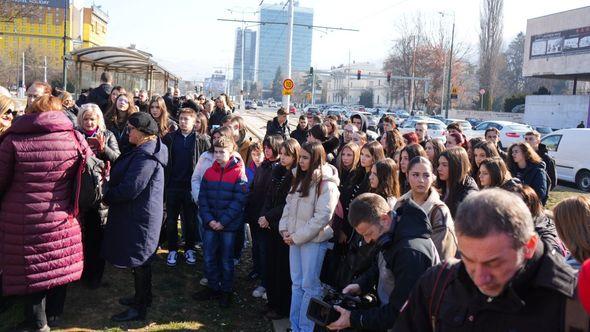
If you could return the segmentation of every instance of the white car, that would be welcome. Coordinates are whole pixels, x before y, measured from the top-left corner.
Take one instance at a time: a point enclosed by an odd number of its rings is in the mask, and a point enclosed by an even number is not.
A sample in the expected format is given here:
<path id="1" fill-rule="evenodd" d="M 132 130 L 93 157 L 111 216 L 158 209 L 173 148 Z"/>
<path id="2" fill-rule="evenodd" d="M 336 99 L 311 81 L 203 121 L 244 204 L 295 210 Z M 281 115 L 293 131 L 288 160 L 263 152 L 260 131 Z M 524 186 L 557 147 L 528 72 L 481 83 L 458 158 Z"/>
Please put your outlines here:
<path id="1" fill-rule="evenodd" d="M 476 137 L 477 137 L 477 135 L 472 129 L 472 128 L 471 124 L 467 121 L 466 120 L 454 119 L 448 118 L 450 119 L 446 119 L 443 121 L 447 126 L 452 123 L 458 123 L 464 135 L 469 139 Z"/>
<path id="2" fill-rule="evenodd" d="M 590 191 L 590 158 L 583 152 L 590 141 L 590 129 L 586 128 L 564 129 L 553 132 L 542 138 L 541 143 L 545 144 L 548 150 L 548 154 L 555 160 L 557 177 L 560 180 L 571 182 L 575 182 L 579 189 L 585 191 Z"/>
<path id="3" fill-rule="evenodd" d="M 507 148 L 511 145 L 515 143 L 524 141 L 524 137 L 527 132 L 533 131 L 532 127 L 526 125 L 508 121 L 484 121 L 476 126 L 472 133 L 473 133 L 472 137 L 480 137 L 484 138 L 486 129 L 491 128 L 497 128 L 500 132 L 500 143 L 502 148 Z"/>
<path id="4" fill-rule="evenodd" d="M 405 120 L 398 128 L 402 135 L 410 132 L 414 132 L 416 123 L 422 122 L 427 124 L 427 135 L 431 138 L 437 138 L 441 139 L 444 144 L 446 141 L 446 125 L 441 121 L 434 119 L 426 117 L 413 117 Z"/>

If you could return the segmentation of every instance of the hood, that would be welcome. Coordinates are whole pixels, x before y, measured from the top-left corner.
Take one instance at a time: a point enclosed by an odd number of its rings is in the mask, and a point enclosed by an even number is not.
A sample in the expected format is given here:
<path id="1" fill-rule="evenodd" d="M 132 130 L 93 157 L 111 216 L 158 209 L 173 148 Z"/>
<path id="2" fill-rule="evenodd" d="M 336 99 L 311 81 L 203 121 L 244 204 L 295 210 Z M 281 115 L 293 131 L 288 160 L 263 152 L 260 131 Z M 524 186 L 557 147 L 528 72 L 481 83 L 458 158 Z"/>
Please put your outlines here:
<path id="1" fill-rule="evenodd" d="M 361 121 L 361 131 L 365 132 L 366 134 L 367 130 L 367 119 L 365 115 L 360 113 L 356 113 L 351 116 L 351 120 L 354 117 L 360 117 Z"/>
<path id="2" fill-rule="evenodd" d="M 234 155 L 232 155 L 229 160 L 228 162 L 223 169 L 225 173 L 226 172 L 233 169 L 238 167 L 242 164 L 243 164 L 242 160 Z M 214 170 L 219 173 L 221 173 L 222 169 L 222 167 L 215 161 L 214 160 L 213 166 Z"/>
<path id="3" fill-rule="evenodd" d="M 166 146 L 159 137 L 155 140 L 149 141 L 135 148 L 138 150 L 151 157 L 160 163 L 164 168 L 168 162 L 168 150 Z"/>
<path id="4" fill-rule="evenodd" d="M 396 209 L 396 215 L 392 229 L 394 236 L 394 242 L 400 241 L 401 239 L 408 238 L 423 238 L 427 239 L 431 237 L 432 229 L 426 212 L 412 200 L 407 200 L 403 205 Z"/>
<path id="5" fill-rule="evenodd" d="M 18 117 L 7 131 L 7 133 L 25 134 L 42 133 L 46 133 L 73 130 L 73 125 L 67 116 L 63 111 L 49 111 L 47 112 L 27 114 Z"/>
<path id="6" fill-rule="evenodd" d="M 411 191 L 409 191 L 405 194 L 400 197 L 399 201 L 411 201 L 422 208 L 428 215 L 429 212 L 436 203 L 443 203 L 440 198 L 440 196 L 438 192 L 433 188 L 431 188 L 430 193 L 425 202 L 420 205 L 417 204 L 412 198 Z"/>
<path id="7" fill-rule="evenodd" d="M 102 90 L 103 93 L 108 96 L 110 95 L 112 89 L 112 85 L 108 83 L 103 83 L 97 88 L 101 90 Z"/>
<path id="8" fill-rule="evenodd" d="M 318 169 L 314 171 L 313 181 L 317 183 L 319 179 L 320 175 L 320 168 L 321 170 L 321 181 L 330 181 L 334 183 L 338 186 L 340 182 L 337 170 L 333 165 L 326 163 Z M 294 177 L 296 175 L 297 167 L 293 167 L 291 171 Z"/>

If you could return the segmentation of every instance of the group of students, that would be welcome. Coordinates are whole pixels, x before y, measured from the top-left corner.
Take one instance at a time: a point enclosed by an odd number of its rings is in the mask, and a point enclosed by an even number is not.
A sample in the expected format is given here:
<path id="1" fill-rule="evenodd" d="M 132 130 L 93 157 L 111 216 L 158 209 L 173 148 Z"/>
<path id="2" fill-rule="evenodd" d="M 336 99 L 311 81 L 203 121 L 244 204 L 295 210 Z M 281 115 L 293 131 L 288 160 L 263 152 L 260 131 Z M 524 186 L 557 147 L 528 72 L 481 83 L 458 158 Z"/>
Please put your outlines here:
<path id="1" fill-rule="evenodd" d="M 25 328 L 47 332 L 62 312 L 68 283 L 82 278 L 90 288 L 100 288 L 105 262 L 133 269 L 135 295 L 118 299 L 128 309 L 112 317 L 117 322 L 144 319 L 152 300 L 151 262 L 159 245 L 168 248 L 166 263 L 172 268 L 177 265 L 181 241 L 186 264 L 196 265 L 198 244 L 202 244 L 204 277 L 199 281 L 203 288 L 191 296 L 198 301 L 217 300 L 222 308 L 230 307 L 234 285 L 234 267 L 243 249 L 246 229 L 251 232 L 253 265 L 249 276 L 260 281 L 251 295 L 267 299 L 266 318 L 289 317 L 292 331 L 314 331 L 314 323 L 306 314 L 311 298 L 321 298 L 326 284 L 341 292 L 357 295 L 374 292 L 379 302 L 374 308 L 352 311 L 337 306 L 340 318 L 326 327 L 332 329 L 423 331 L 422 326 L 470 328 L 475 318 L 464 316 L 462 303 L 443 301 L 442 294 L 435 313 L 423 308 L 433 284 L 421 281 L 432 277 L 429 267 L 461 257 L 463 263 L 444 264 L 439 276 L 454 267 L 473 279 L 468 292 L 455 285 L 456 294 L 472 294 L 475 286 L 490 299 L 500 296 L 515 275 L 526 274 L 529 260 L 551 272 L 560 271 L 563 281 L 558 290 L 571 298 L 574 273 L 566 269 L 565 256 L 573 267 L 588 258 L 588 201 L 581 198 L 559 204 L 578 204 L 578 215 L 567 214 L 570 209 L 556 208 L 555 222 L 543 208 L 552 184 L 551 163 L 536 132 L 526 134 L 527 141 L 510 146 L 507 154 L 498 148 L 498 130 L 486 130 L 485 140 L 467 140 L 458 125 L 450 124 L 446 141 L 429 138 L 426 123 L 418 123 L 413 133 L 401 135 L 392 117 L 384 117 L 377 141 L 368 141 L 366 119 L 357 113 L 341 125 L 334 117 L 300 116 L 296 130 L 290 131 L 287 112 L 281 108 L 267 126 L 267 132 L 261 144 L 248 138 L 243 117 L 236 115 L 223 94 L 212 101 L 202 96 L 180 98 L 174 88 L 162 97 L 127 94 L 123 88 L 114 86 L 109 73 L 103 73 L 100 86 L 92 90 L 78 108 L 68 107 L 44 83 L 34 83 L 28 88 L 29 103 L 25 114 L 11 121 L 7 129 L 0 129 L 0 258 L 3 295 L 25 296 Z M 94 156 L 105 162 L 105 184 L 102 203 L 76 215 L 74 182 L 83 156 Z M 502 241 L 484 240 L 497 233 L 505 234 L 517 243 L 504 249 Z M 481 257 L 503 249 L 506 255 L 482 261 Z M 549 265 L 536 263 L 551 252 L 556 255 Z M 500 276 L 494 272 L 509 263 L 513 265 Z M 180 218 L 183 242 L 177 235 Z M 498 301 L 510 304 L 519 297 Z"/>

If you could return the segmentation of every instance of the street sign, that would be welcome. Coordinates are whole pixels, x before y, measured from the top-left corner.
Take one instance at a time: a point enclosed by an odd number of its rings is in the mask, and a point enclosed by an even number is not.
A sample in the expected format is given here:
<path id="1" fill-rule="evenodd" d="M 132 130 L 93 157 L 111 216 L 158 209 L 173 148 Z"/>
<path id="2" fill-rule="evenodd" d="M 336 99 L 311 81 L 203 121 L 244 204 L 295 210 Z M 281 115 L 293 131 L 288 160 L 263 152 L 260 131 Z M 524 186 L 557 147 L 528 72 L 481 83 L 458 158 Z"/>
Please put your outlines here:
<path id="1" fill-rule="evenodd" d="M 291 79 L 288 78 L 283 81 L 283 88 L 286 90 L 292 90 L 294 87 L 294 81 Z"/>
<path id="2" fill-rule="evenodd" d="M 486 92 L 486 90 L 482 88 L 482 89 L 479 90 L 479 94 L 482 95 L 484 95 Z"/>
<path id="3" fill-rule="evenodd" d="M 453 86 L 451 90 L 451 99 L 457 99 L 458 97 L 458 88 L 455 86 Z"/>
<path id="4" fill-rule="evenodd" d="M 292 95 L 292 90 L 284 89 L 282 91 L 282 95 Z"/>

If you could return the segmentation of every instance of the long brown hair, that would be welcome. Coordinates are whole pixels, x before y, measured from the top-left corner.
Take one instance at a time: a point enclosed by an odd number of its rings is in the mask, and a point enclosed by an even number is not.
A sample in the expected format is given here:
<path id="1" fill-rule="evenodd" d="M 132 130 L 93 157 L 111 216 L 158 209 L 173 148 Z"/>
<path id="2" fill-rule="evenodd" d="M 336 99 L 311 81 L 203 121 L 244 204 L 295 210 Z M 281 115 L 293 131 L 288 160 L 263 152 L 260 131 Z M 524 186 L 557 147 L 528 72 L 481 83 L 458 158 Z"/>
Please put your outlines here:
<path id="1" fill-rule="evenodd" d="M 441 153 L 446 150 L 446 148 L 443 142 L 438 138 L 432 138 L 426 142 L 426 145 L 429 144 L 433 147 L 434 153 L 435 151 L 433 161 L 428 158 L 430 161 L 434 170 L 438 169 L 438 157 L 439 159 Z"/>
<path id="2" fill-rule="evenodd" d="M 169 127 L 169 117 L 166 106 L 165 101 L 162 97 L 156 97 L 149 102 L 148 111 L 152 117 L 151 110 L 151 105 L 156 104 L 160 111 L 160 116 L 157 118 L 154 117 L 158 125 L 159 131 L 159 136 L 161 137 L 165 136 L 168 132 L 170 128 Z"/>
<path id="3" fill-rule="evenodd" d="M 326 163 L 326 155 L 323 146 L 318 142 L 310 142 L 303 144 L 302 149 L 310 155 L 310 164 L 307 171 L 302 171 L 298 165 L 292 184 L 291 193 L 298 192 L 300 193 L 300 197 L 307 197 L 314 178 L 315 169 L 319 169 L 319 179 L 317 179 L 316 190 L 317 195 L 319 195 L 322 176 L 323 176 L 321 167 Z M 301 154 L 299 156 L 301 159 Z"/>
<path id="4" fill-rule="evenodd" d="M 389 158 L 394 158 L 396 152 L 400 151 L 404 146 L 404 141 L 402 135 L 396 130 L 391 131 L 385 131 L 382 136 L 385 137 L 386 144 L 384 148 L 385 155 Z"/>
<path id="5" fill-rule="evenodd" d="M 203 113 L 199 112 L 197 112 L 196 115 L 196 120 L 198 120 L 201 122 L 201 126 L 199 130 L 197 131 L 195 131 L 199 134 L 207 134 L 208 132 L 208 122 L 207 118 Z"/>
<path id="6" fill-rule="evenodd" d="M 374 164 L 377 173 L 378 183 L 377 188 L 371 189 L 371 192 L 378 194 L 385 198 L 393 197 L 400 198 L 400 191 L 398 179 L 397 174 L 398 170 L 398 166 L 393 159 L 387 158 L 379 161 Z"/>
<path id="7" fill-rule="evenodd" d="M 279 153 L 281 149 L 284 149 L 286 155 L 292 157 L 294 160 L 293 164 L 292 164 L 290 169 L 291 169 L 297 166 L 298 161 L 301 147 L 297 140 L 292 138 L 290 138 L 286 140 L 280 145 Z"/>
<path id="8" fill-rule="evenodd" d="M 511 179 L 511 175 L 507 168 L 506 164 L 501 157 L 493 157 L 491 158 L 487 158 L 482 161 L 479 166 L 478 173 L 481 171 L 481 167 L 484 166 L 488 172 L 490 177 L 491 183 L 489 188 L 494 187 L 499 187 L 503 185 L 506 181 Z"/>
<path id="9" fill-rule="evenodd" d="M 119 94 L 115 100 L 115 103 L 113 103 L 105 115 L 105 119 L 111 122 L 117 126 L 120 124 L 124 124 L 127 120 L 130 115 L 138 111 L 134 103 L 134 99 L 133 94 L 129 93 L 124 94 Z M 125 112 L 119 112 L 116 105 L 119 98 L 123 97 L 121 96 L 125 96 L 128 100 L 129 104 L 129 109 Z"/>
<path id="10" fill-rule="evenodd" d="M 427 154 L 420 144 L 414 143 L 405 146 L 400 152 L 400 164 L 403 157 L 402 156 L 403 152 L 406 152 L 408 155 L 408 167 L 411 160 L 418 156 L 425 157 L 427 158 Z M 407 179 L 407 168 L 405 173 L 401 171 L 401 165 L 400 165 L 398 173 L 398 184 L 403 187 L 402 194 L 405 194 L 409 189 L 409 185 Z"/>
<path id="11" fill-rule="evenodd" d="M 511 145 L 508 150 L 507 155 L 508 153 L 508 166 L 510 170 L 518 169 L 518 165 L 514 162 L 514 158 L 512 156 L 513 151 L 515 147 L 519 147 L 525 158 L 527 164 L 531 163 L 536 165 L 542 162 L 541 158 L 528 143 L 524 142 L 519 142 Z"/>
<path id="12" fill-rule="evenodd" d="M 447 180 L 443 181 L 438 178 L 438 187 L 442 192 L 442 196 L 449 209 L 454 213 L 458 205 L 457 199 L 458 192 L 468 176 L 471 168 L 471 164 L 466 151 L 463 147 L 457 146 L 458 147 L 453 147 L 441 153 L 440 157 L 444 157 L 448 163 L 448 176 Z"/>
<path id="13" fill-rule="evenodd" d="M 576 197 L 571 197 L 563 200 L 554 207 L 553 212 L 558 235 L 575 259 L 579 262 L 583 262 L 590 257 L 590 198 L 580 195 Z"/>

